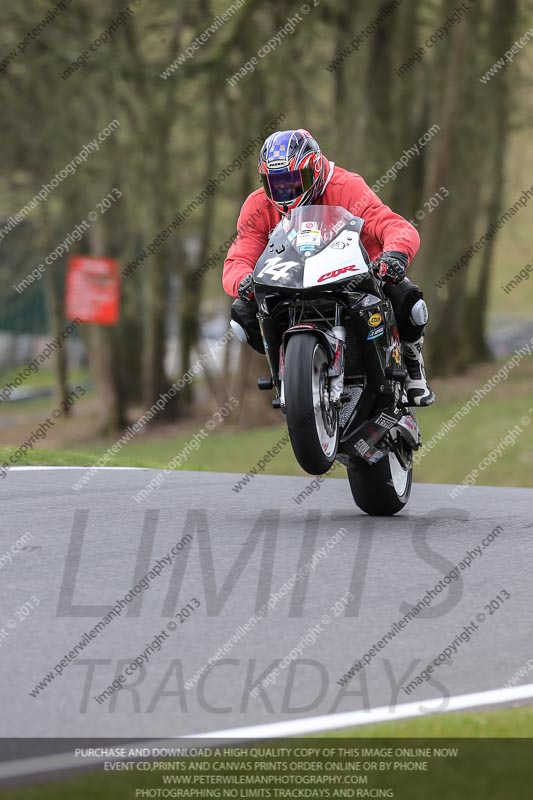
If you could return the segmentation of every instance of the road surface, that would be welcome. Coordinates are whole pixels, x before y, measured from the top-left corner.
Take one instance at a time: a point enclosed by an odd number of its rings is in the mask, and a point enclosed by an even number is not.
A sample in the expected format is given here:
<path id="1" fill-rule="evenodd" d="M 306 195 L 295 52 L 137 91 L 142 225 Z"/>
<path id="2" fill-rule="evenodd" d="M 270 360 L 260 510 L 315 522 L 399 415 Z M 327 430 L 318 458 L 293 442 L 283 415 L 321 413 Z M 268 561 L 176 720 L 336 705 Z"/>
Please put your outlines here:
<path id="1" fill-rule="evenodd" d="M 312 479 L 259 475 L 236 493 L 237 474 L 174 472 L 141 503 L 133 499 L 156 473 L 150 470 L 100 469 L 80 491 L 73 488 L 85 469 L 13 469 L 2 483 L 2 525 L 0 535 L 0 737 L 174 737 L 439 698 L 503 687 L 531 658 L 531 564 L 533 560 L 533 489 L 472 487 L 453 501 L 446 485 L 415 484 L 407 510 L 393 518 L 368 518 L 354 506 L 347 480 L 329 479 L 299 504 L 294 499 Z M 366 664 L 341 686 L 338 681 L 366 654 Z M 120 615 L 108 618 L 108 611 L 121 600 Z M 432 672 L 416 679 L 433 662 Z"/>

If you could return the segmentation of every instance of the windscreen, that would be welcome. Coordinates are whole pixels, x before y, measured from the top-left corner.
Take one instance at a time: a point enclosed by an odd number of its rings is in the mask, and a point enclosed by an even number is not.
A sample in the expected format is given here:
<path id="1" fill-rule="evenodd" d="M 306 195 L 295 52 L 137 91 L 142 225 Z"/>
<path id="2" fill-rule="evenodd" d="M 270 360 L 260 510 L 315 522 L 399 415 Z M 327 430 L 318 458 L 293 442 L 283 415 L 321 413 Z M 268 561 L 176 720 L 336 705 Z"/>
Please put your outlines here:
<path id="1" fill-rule="evenodd" d="M 344 208 L 337 206 L 313 205 L 298 207 L 282 220 L 281 224 L 286 235 L 293 246 L 300 252 L 318 252 L 330 243 L 344 227 L 353 223 L 355 229 L 357 218 Z"/>

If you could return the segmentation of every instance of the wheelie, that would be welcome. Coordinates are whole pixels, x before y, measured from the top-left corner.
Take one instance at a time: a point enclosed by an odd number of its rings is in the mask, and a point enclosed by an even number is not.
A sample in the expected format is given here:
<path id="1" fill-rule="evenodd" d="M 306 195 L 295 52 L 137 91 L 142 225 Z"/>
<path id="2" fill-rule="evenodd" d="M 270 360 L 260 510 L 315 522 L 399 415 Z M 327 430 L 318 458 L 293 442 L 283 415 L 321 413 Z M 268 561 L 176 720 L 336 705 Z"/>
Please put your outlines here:
<path id="1" fill-rule="evenodd" d="M 421 442 L 414 408 L 432 404 L 435 396 L 427 384 L 421 350 L 427 309 L 420 290 L 405 277 L 407 266 L 418 248 L 419 238 L 415 228 L 384 205 L 358 174 L 348 172 L 327 161 L 309 132 L 301 130 L 272 133 L 263 146 L 258 164 L 263 186 L 247 198 L 238 220 L 238 237 L 228 252 L 223 279 L 225 291 L 237 298 L 232 306 L 231 323 L 238 336 L 267 357 L 271 375 L 259 381 L 259 389 L 274 389 L 273 405 L 286 415 L 292 448 L 301 468 L 313 475 L 325 474 L 336 460 L 347 467 L 350 486 L 356 504 L 369 515 L 391 515 L 404 508 L 411 492 L 413 452 Z"/>

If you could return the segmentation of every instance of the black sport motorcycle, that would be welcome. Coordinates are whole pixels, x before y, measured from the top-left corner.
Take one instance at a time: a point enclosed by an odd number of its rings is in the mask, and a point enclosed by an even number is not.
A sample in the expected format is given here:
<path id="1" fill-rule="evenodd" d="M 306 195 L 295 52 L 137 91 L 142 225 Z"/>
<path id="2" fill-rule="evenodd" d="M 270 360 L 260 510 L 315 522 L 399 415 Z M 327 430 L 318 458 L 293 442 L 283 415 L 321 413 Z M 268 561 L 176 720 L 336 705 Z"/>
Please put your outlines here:
<path id="1" fill-rule="evenodd" d="M 404 386 L 407 375 L 392 306 L 384 294 L 359 236 L 365 222 L 339 206 L 302 206 L 283 218 L 273 231 L 253 273 L 260 328 L 272 378 L 261 378 L 257 384 L 261 390 L 275 389 L 273 405 L 286 415 L 291 444 L 297 461 L 310 475 L 326 474 L 336 460 L 346 466 L 352 494 L 357 506 L 370 515 L 392 515 L 402 509 L 410 498 L 414 452 L 421 444 L 415 411 L 407 405 Z"/>

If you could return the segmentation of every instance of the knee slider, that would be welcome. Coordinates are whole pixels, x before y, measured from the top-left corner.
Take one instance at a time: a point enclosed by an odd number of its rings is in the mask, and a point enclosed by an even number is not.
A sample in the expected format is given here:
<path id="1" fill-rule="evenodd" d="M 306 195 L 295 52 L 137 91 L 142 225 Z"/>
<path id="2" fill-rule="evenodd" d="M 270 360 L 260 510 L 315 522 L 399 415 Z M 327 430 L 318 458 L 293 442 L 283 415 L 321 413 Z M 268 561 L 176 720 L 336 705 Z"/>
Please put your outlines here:
<path id="1" fill-rule="evenodd" d="M 235 300 L 231 308 L 231 318 L 230 325 L 241 343 L 247 343 L 260 354 L 264 354 L 264 348 L 256 314 L 258 306 L 254 303 L 246 303 L 240 300 Z"/>
<path id="2" fill-rule="evenodd" d="M 247 343 L 248 339 L 246 332 L 244 328 L 240 323 L 233 319 L 230 319 L 230 326 L 235 333 L 240 342 Z"/>
<path id="3" fill-rule="evenodd" d="M 411 309 L 410 315 L 410 319 L 413 324 L 419 326 L 425 326 L 428 320 L 428 310 L 427 305 L 423 299 L 418 299 L 414 304 Z"/>

